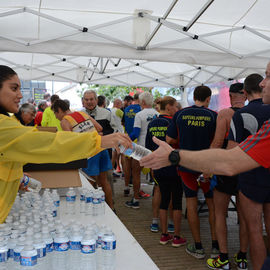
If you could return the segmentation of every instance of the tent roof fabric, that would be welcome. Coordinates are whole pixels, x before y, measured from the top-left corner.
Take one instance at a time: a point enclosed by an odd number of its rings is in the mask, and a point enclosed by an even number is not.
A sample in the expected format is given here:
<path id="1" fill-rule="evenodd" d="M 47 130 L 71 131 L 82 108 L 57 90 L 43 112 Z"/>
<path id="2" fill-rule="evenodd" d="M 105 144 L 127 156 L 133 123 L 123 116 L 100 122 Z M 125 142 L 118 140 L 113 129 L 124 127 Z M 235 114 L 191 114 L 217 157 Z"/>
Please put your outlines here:
<path id="1" fill-rule="evenodd" d="M 110 1 L 106 0 L 64 0 L 60 1 L 50 0 L 18 0 L 8 1 L 0 0 L 0 64 L 5 64 L 14 68 L 22 79 L 29 80 L 47 80 L 66 81 L 118 85 L 133 85 L 151 87 L 170 87 L 189 86 L 233 79 L 242 78 L 253 72 L 263 74 L 270 55 L 270 17 L 268 13 L 270 2 L 266 0 L 177 0 L 166 1 L 162 0 L 139 0 L 135 1 L 123 0 Z"/>

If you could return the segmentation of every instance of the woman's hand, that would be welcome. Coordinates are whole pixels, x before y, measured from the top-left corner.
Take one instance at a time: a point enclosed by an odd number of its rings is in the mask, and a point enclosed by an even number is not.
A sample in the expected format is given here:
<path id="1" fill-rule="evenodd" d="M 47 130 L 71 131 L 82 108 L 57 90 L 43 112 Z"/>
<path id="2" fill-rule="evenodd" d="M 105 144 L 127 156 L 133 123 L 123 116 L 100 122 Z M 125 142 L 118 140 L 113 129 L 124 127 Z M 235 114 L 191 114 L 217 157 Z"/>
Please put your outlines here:
<path id="1" fill-rule="evenodd" d="M 132 142 L 128 135 L 127 134 L 119 133 L 114 133 L 112 134 L 111 134 L 104 136 L 101 137 L 101 147 L 104 148 L 115 148 L 119 154 L 120 151 L 119 148 L 119 145 L 122 145 L 126 148 L 124 149 L 131 148 L 132 148 Z"/>

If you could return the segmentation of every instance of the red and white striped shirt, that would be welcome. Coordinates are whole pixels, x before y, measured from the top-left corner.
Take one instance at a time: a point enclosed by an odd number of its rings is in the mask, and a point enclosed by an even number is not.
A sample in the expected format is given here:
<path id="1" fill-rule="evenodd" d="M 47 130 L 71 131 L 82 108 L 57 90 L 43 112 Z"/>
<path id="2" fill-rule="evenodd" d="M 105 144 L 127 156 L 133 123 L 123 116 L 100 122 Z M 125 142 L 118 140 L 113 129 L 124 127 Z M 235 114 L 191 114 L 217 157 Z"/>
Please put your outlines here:
<path id="1" fill-rule="evenodd" d="M 265 121 L 263 125 L 259 131 L 254 135 L 249 136 L 246 140 L 239 144 L 240 148 L 253 159 L 257 162 L 262 166 L 266 168 L 270 168 L 270 120 L 266 121 Z"/>

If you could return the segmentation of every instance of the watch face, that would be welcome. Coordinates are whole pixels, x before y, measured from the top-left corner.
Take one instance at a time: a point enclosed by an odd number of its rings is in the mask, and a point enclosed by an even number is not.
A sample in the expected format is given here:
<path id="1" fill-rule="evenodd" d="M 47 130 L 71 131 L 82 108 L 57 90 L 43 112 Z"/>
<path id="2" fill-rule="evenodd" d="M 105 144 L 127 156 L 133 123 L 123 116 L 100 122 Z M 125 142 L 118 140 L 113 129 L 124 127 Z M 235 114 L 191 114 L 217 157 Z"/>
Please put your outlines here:
<path id="1" fill-rule="evenodd" d="M 178 164 L 180 159 L 178 151 L 175 151 L 175 150 L 171 152 L 169 156 L 169 159 L 172 164 L 172 165 L 176 165 Z"/>

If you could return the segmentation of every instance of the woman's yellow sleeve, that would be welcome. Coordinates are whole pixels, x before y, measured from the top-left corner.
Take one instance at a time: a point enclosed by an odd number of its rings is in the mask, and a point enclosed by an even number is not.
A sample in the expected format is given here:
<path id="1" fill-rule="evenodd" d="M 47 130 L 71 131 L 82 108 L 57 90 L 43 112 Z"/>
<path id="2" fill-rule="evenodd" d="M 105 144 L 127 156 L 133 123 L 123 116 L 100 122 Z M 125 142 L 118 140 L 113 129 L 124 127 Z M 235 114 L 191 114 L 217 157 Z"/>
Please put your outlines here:
<path id="1" fill-rule="evenodd" d="M 61 131 L 56 133 L 44 132 L 40 132 L 35 129 L 36 128 L 23 126 L 14 120 L 8 117 L 0 116 L 0 162 L 6 162 L 10 161 L 24 163 L 64 163 L 79 159 L 93 156 L 104 149 L 101 148 L 101 138 L 96 131 L 85 133 L 77 133 Z"/>

